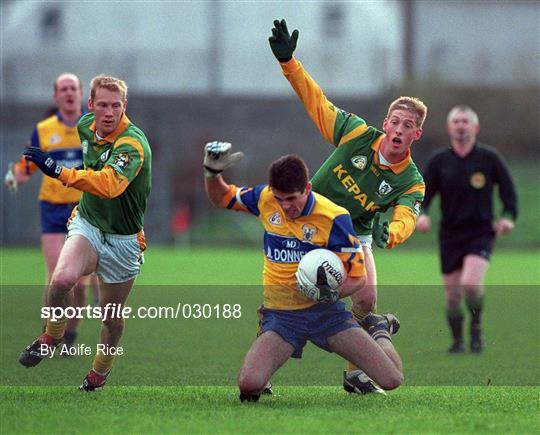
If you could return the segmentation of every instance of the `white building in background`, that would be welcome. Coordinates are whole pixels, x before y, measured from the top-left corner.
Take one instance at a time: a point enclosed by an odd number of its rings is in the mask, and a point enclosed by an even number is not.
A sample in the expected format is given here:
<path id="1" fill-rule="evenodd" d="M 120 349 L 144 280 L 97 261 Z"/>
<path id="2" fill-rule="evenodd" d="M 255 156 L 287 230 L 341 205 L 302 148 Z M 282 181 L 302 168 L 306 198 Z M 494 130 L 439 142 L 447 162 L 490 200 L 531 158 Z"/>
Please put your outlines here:
<path id="1" fill-rule="evenodd" d="M 331 96 L 373 96 L 403 82 L 404 42 L 403 8 L 414 6 L 413 41 L 413 71 L 418 79 L 434 78 L 444 82 L 471 85 L 512 86 L 539 82 L 540 3 L 536 1 L 422 1 L 400 0 L 354 1 L 167 1 L 153 0 L 136 2 L 118 1 L 15 1 L 3 0 L 1 4 L 1 28 L 2 96 L 6 102 L 46 101 L 50 99 L 52 81 L 61 71 L 72 71 L 81 76 L 86 86 L 92 76 L 102 72 L 116 74 L 125 79 L 136 94 L 172 95 L 217 94 L 237 96 L 290 95 L 291 91 L 284 83 L 267 41 L 274 18 L 286 18 L 291 30 L 298 27 L 300 33 L 297 56 Z"/>
<path id="2" fill-rule="evenodd" d="M 214 92 L 230 95 L 289 95 L 291 90 L 284 82 L 268 44 L 273 18 L 286 18 L 291 29 L 299 28 L 300 35 L 297 53 L 313 75 L 335 94 L 366 96 L 378 93 L 399 78 L 400 59 L 400 43 L 399 6 L 395 2 L 383 0 L 376 2 L 290 1 L 275 2 L 189 1 L 100 2 L 88 1 L 52 2 L 2 2 L 2 59 L 4 96 L 9 100 L 42 100 L 50 98 L 51 82 L 60 71 L 68 70 L 79 74 L 86 84 L 92 76 L 102 72 L 116 74 L 126 79 L 131 88 L 139 94 L 181 95 Z"/>
<path id="3" fill-rule="evenodd" d="M 498 86 L 509 87 L 540 84 L 540 2 L 536 0 L 502 0 L 472 1 L 468 0 L 422 1 L 416 0 L 415 4 L 416 22 L 414 39 L 416 47 L 415 70 L 417 80 L 436 78 L 454 84 L 476 86 Z"/>

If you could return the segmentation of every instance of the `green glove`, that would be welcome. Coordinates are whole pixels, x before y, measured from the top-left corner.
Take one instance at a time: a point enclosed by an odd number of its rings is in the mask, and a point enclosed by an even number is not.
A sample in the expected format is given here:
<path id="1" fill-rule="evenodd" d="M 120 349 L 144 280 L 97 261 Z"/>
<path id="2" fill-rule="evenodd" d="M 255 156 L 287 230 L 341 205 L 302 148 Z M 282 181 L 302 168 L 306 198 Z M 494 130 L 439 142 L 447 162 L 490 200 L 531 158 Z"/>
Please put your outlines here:
<path id="1" fill-rule="evenodd" d="M 389 222 L 386 220 L 380 223 L 381 213 L 376 213 L 374 218 L 372 234 L 373 235 L 373 239 L 376 245 L 381 248 L 385 248 L 387 246 L 389 237 Z"/>
<path id="2" fill-rule="evenodd" d="M 272 36 L 269 37 L 270 46 L 274 55 L 279 62 L 286 62 L 290 60 L 296 47 L 299 33 L 297 29 L 293 31 L 292 35 L 289 35 L 286 22 L 283 18 L 281 22 L 278 20 L 274 20 L 274 27 L 272 30 Z"/>

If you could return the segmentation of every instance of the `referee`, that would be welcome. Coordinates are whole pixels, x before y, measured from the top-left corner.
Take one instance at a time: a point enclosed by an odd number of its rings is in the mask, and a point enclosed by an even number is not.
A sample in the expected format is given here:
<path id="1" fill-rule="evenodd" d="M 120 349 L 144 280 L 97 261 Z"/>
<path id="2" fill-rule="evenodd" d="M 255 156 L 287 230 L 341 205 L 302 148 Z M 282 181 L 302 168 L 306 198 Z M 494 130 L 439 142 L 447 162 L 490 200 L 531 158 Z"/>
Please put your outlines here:
<path id="1" fill-rule="evenodd" d="M 417 221 L 417 229 L 422 232 L 431 230 L 431 220 L 427 213 L 434 195 L 440 193 L 442 215 L 439 234 L 440 257 L 446 298 L 446 317 L 454 340 L 449 349 L 450 353 L 464 353 L 463 330 L 464 310 L 462 306 L 463 296 L 471 316 L 470 337 L 470 350 L 477 353 L 483 351 L 483 340 L 481 328 L 481 315 L 484 303 L 484 292 L 483 283 L 496 237 L 512 232 L 517 214 L 517 197 L 513 181 L 501 156 L 492 148 L 478 142 L 477 137 L 480 128 L 477 114 L 469 106 L 459 105 L 451 109 L 447 117 L 447 129 L 452 147 L 436 152 L 431 158 L 424 174 L 426 189 L 423 210 Z M 501 217 L 493 223 L 493 187 L 498 184 L 499 195 L 503 206 Z"/>

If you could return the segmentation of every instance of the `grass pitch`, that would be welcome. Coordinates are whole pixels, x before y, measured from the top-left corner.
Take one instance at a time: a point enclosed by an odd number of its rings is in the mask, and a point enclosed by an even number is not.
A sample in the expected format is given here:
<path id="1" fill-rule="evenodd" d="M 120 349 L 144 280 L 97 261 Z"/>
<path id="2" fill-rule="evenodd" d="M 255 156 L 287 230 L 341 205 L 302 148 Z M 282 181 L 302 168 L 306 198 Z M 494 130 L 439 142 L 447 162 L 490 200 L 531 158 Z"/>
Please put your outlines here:
<path id="1" fill-rule="evenodd" d="M 90 366 L 92 357 L 55 358 L 32 369 L 24 369 L 16 362 L 19 352 L 39 332 L 40 284 L 44 278 L 40 250 L 3 250 L 0 259 L 2 291 L 0 295 L 1 374 L 0 391 L 2 397 L 0 432 L 235 432 L 345 433 L 363 431 L 392 432 L 497 432 L 536 433 L 540 431 L 538 412 L 540 347 L 538 319 L 540 277 L 537 252 L 496 251 L 487 278 L 488 286 L 484 322 L 487 344 L 484 354 L 446 355 L 449 337 L 445 321 L 436 253 L 414 251 L 376 252 L 380 281 L 379 310 L 396 312 L 404 325 L 394 340 L 404 362 L 406 385 L 383 398 L 351 396 L 339 388 L 344 363 L 336 356 L 307 345 L 302 361 L 290 360 L 274 378 L 276 396 L 262 398 L 257 404 L 240 404 L 234 380 L 245 352 L 254 338 L 257 319 L 254 311 L 261 301 L 260 277 L 263 255 L 257 250 L 226 251 L 150 249 L 137 286 L 128 302 L 132 307 L 203 303 L 215 304 L 239 303 L 243 309 L 241 319 L 128 319 L 122 343 L 126 354 L 117 360 L 107 388 L 96 394 L 81 393 L 75 389 Z M 99 326 L 98 320 L 85 320 L 80 329 L 80 342 L 95 345 Z"/>
<path id="2" fill-rule="evenodd" d="M 386 397 L 372 396 L 349 396 L 337 387 L 308 387 L 284 386 L 279 388 L 276 395 L 262 398 L 258 403 L 239 403 L 234 387 L 109 387 L 96 394 L 81 393 L 67 387 L 2 387 L 2 432 L 111 433 L 199 433 L 203 432 L 234 433 L 242 432 L 251 433 L 410 433 L 533 433 L 539 424 L 538 411 L 538 389 L 518 387 L 404 387 Z"/>

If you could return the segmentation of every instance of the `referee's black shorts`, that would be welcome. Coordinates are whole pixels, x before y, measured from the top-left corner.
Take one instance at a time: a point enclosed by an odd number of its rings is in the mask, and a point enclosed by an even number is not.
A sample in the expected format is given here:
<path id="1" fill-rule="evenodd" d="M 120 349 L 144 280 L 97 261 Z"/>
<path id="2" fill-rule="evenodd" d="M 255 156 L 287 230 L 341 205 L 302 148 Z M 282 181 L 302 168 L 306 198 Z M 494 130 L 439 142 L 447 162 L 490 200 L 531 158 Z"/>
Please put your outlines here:
<path id="1" fill-rule="evenodd" d="M 495 240 L 495 233 L 491 228 L 476 230 L 469 229 L 466 231 L 446 231 L 442 231 L 439 235 L 439 241 L 441 268 L 443 274 L 447 274 L 459 269 L 463 266 L 463 260 L 466 255 L 477 255 L 489 261 L 491 253 L 493 249 Z"/>

